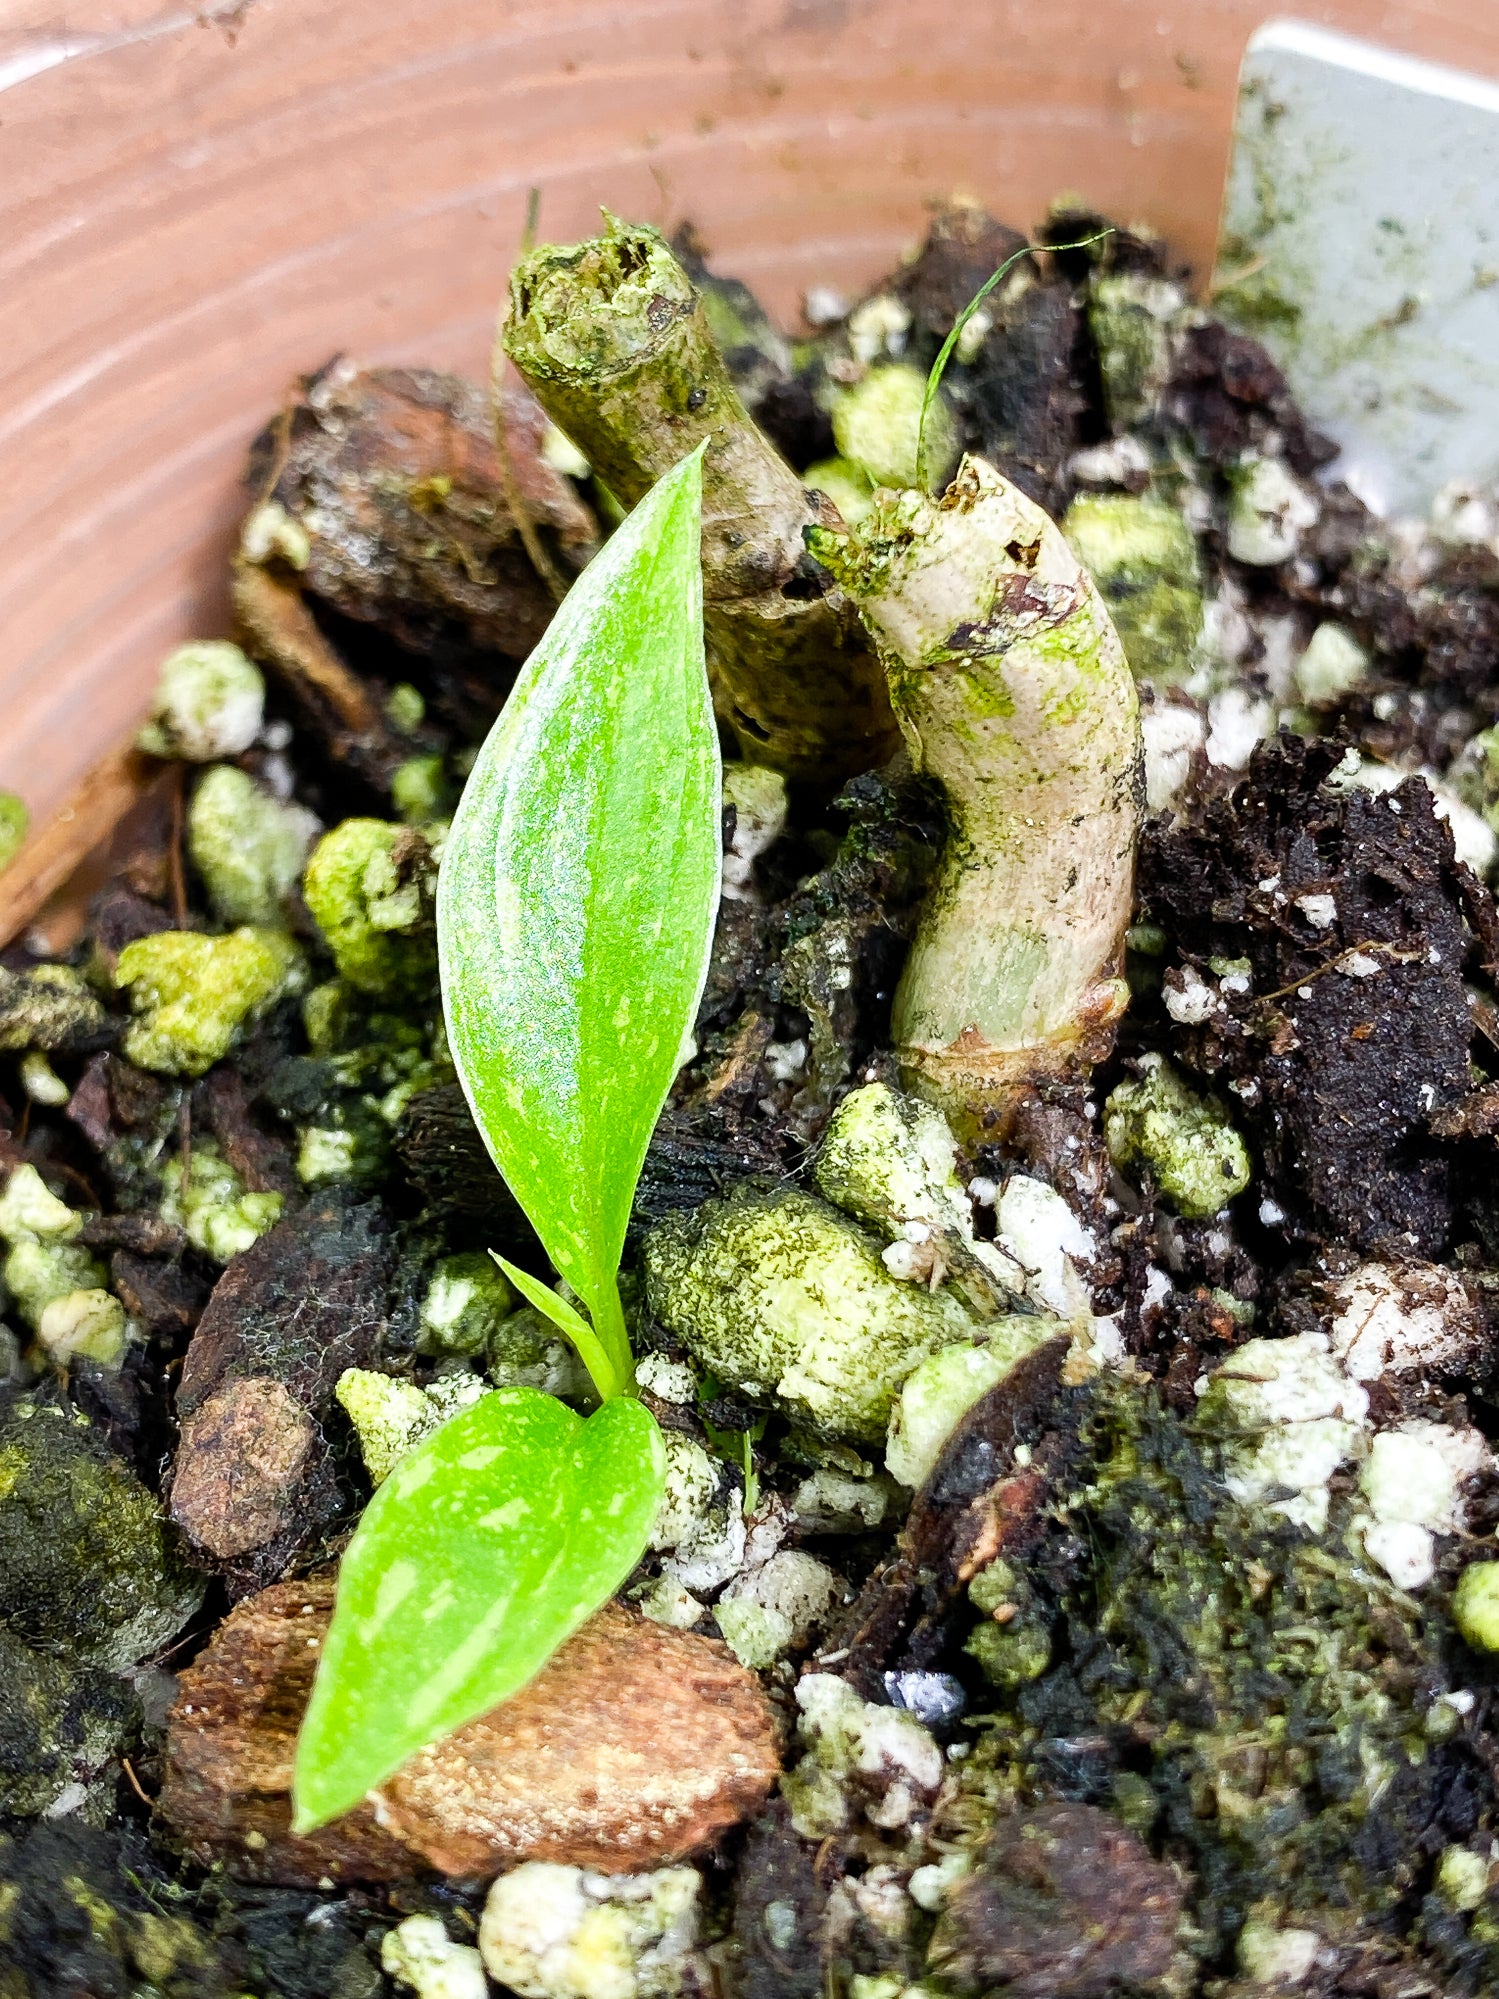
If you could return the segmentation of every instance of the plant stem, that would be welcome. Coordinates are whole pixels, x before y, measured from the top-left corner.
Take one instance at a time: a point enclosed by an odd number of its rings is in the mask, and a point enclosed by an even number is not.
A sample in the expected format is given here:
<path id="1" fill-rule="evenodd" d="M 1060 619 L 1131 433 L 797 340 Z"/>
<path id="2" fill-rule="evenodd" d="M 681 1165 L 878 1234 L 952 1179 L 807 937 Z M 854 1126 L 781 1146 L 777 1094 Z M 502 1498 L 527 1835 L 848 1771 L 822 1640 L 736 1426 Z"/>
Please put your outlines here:
<path id="1" fill-rule="evenodd" d="M 502 1272 L 533 1308 L 537 1309 L 572 1342 L 590 1375 L 601 1400 L 606 1402 L 618 1395 L 633 1392 L 633 1360 L 616 1279 L 601 1279 L 597 1298 L 590 1302 L 590 1318 L 585 1318 L 564 1297 L 495 1251 L 490 1252 Z"/>
<path id="2" fill-rule="evenodd" d="M 567 584 L 542 542 L 517 478 L 504 411 L 504 383 L 505 353 L 503 344 L 504 316 L 497 321 L 491 347 L 490 370 L 490 399 L 492 427 L 501 488 L 529 561 L 558 604 L 566 594 Z"/>
<path id="3" fill-rule="evenodd" d="M 832 504 L 806 490 L 746 413 L 716 347 L 692 283 L 659 232 L 608 219 L 604 235 L 574 247 L 542 246 L 521 261 L 512 276 L 505 348 L 544 408 L 587 457 L 599 478 L 627 508 L 705 438 L 709 441 L 703 476 L 704 616 L 715 704 L 748 758 L 825 789 L 888 758 L 897 741 L 882 674 L 852 605 L 807 555 L 804 529 L 839 524 Z"/>
<path id="4" fill-rule="evenodd" d="M 1047 515 L 983 460 L 966 458 L 942 500 L 886 492 L 852 537 L 814 534 L 813 548 L 857 599 L 886 664 L 895 711 L 917 769 L 942 782 L 952 827 L 894 1003 L 894 1036 L 907 1080 L 969 1129 L 1002 1129 L 1019 1093 L 1046 1079 L 1074 1074 L 1106 1052 L 1128 993 L 1120 975 L 1141 806 L 1141 747 L 1136 687 L 1099 592 Z"/>

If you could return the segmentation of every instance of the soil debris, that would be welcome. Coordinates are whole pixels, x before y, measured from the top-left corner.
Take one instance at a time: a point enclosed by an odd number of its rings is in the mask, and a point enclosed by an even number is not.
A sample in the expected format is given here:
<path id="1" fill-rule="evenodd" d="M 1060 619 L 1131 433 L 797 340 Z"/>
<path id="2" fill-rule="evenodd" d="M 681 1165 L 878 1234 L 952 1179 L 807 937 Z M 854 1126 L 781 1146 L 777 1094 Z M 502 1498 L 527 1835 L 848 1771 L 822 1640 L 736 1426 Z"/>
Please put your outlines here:
<path id="1" fill-rule="evenodd" d="M 214 1289 L 186 1352 L 175 1400 L 182 1431 L 171 1495 L 172 1515 L 207 1561 L 223 1568 L 236 1595 L 280 1577 L 291 1559 L 327 1531 L 344 1506 L 322 1426 L 332 1412 L 339 1375 L 374 1358 L 384 1324 L 390 1259 L 387 1225 L 375 1204 L 349 1202 L 334 1195 L 309 1203 L 236 1257 Z"/>
<path id="2" fill-rule="evenodd" d="M 1139 1838 L 1108 1813 L 1090 1805 L 1059 1803 L 1016 1812 L 1002 1821 L 947 1904 L 929 1950 L 929 1962 L 962 1992 L 985 1992 L 997 1986 L 1018 1999 L 1106 1999 L 1118 1990 L 1156 1986 L 1173 1965 L 1182 1887 L 1173 1869 L 1153 1859 Z"/>
<path id="3" fill-rule="evenodd" d="M 1257 750 L 1239 787 L 1205 807 L 1199 821 L 1151 828 L 1142 849 L 1140 907 L 1165 933 L 1167 966 L 1162 1002 L 1183 1057 L 1196 1073 L 1226 1088 L 1258 1148 L 1267 1189 L 1288 1213 L 1306 1208 L 1314 1232 L 1364 1248 L 1431 1256 L 1450 1242 L 1455 1194 L 1452 1147 L 1437 1136 L 1434 1120 L 1467 1097 L 1472 1020 L 1463 975 L 1474 946 L 1463 918 L 1475 886 L 1463 880 L 1428 787 L 1416 780 L 1380 795 L 1336 781 L 1344 766 L 1338 744 L 1284 739 Z"/>

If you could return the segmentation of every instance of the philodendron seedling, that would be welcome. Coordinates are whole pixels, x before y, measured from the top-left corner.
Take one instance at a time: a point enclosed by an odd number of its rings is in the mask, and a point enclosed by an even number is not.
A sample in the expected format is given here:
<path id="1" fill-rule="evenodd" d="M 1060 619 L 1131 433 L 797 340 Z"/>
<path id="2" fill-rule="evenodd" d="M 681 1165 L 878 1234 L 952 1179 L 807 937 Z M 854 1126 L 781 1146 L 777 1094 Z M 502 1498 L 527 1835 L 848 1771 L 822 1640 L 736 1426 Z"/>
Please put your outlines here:
<path id="1" fill-rule="evenodd" d="M 334 1616 L 297 1748 L 294 1828 L 304 1832 L 351 1808 L 413 1753 L 515 1693 L 613 1592 L 643 1553 L 665 1483 L 665 1449 L 653 1418 L 632 1392 L 634 1369 L 616 1278 L 634 1189 L 706 980 L 720 878 L 720 765 L 704 660 L 700 555 L 702 446 L 654 486 L 568 594 L 481 752 L 445 844 L 438 894 L 438 940 L 449 1043 L 480 1133 L 582 1310 L 507 1262 L 509 1279 L 578 1346 L 603 1405 L 587 1421 L 542 1391 L 514 1387 L 486 1395 L 398 1465 L 372 1499 L 342 1559 Z"/>

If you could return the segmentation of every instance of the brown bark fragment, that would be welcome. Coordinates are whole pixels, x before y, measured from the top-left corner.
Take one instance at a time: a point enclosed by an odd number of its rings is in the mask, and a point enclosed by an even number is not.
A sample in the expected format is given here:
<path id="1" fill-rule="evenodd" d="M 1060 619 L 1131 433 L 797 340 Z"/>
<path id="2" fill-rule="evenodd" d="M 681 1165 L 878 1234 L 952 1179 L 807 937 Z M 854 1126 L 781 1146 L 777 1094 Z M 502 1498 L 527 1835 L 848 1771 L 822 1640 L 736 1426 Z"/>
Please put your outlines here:
<path id="1" fill-rule="evenodd" d="M 420 1864 L 398 1838 L 378 1828 L 368 1807 L 361 1806 L 329 1827 L 297 1840 L 290 1835 L 290 1794 L 296 1733 L 309 1695 L 320 1642 L 331 1612 L 332 1583 L 320 1580 L 276 1586 L 234 1608 L 204 1653 L 183 1673 L 168 1723 L 165 1780 L 156 1805 L 159 1815 L 202 1865 L 224 1862 L 243 1878 L 310 1887 L 320 1880 L 391 1880 L 420 1871 Z"/>
<path id="2" fill-rule="evenodd" d="M 1155 1861 L 1138 1838 L 1110 1814 L 1093 1806 L 1061 1803 L 1018 1812 L 1000 1821 L 972 1873 L 954 1889 L 931 1946 L 928 1962 L 966 1992 L 986 1992 L 999 1985 L 1014 1999 L 1104 1999 L 1123 1990 L 1153 1989 L 1171 1967 L 1183 1897 L 1182 1885 L 1171 1866 Z"/>
<path id="3" fill-rule="evenodd" d="M 375 1356 L 384 1322 L 389 1247 L 379 1209 L 330 1196 L 306 1205 L 232 1260 L 214 1289 L 188 1348 L 177 1393 L 177 1411 L 183 1427 L 172 1488 L 172 1513 L 209 1560 L 226 1566 L 236 1594 L 279 1578 L 293 1554 L 313 1544 L 337 1513 L 338 1494 L 322 1429 L 340 1373 Z"/>
<path id="4" fill-rule="evenodd" d="M 111 1286 L 129 1313 L 156 1332 L 171 1338 L 190 1333 L 209 1297 L 209 1283 L 179 1261 L 163 1261 L 154 1255 L 141 1255 L 125 1248 L 115 1251 L 110 1262 Z"/>
<path id="5" fill-rule="evenodd" d="M 242 1556 L 280 1538 L 294 1525 L 298 1493 L 316 1446 L 314 1427 L 303 1408 L 278 1381 L 264 1378 L 232 1379 L 183 1422 L 178 1472 L 172 1488 L 172 1516 L 197 1545 L 222 1561 Z"/>
<path id="6" fill-rule="evenodd" d="M 189 1246 L 185 1231 L 178 1225 L 150 1212 L 138 1211 L 86 1217 L 75 1239 L 83 1246 L 97 1250 L 125 1250 L 142 1257 L 181 1256 Z"/>
<path id="7" fill-rule="evenodd" d="M 362 1364 L 374 1350 L 382 1320 L 387 1249 L 378 1210 L 371 1203 L 353 1207 L 333 1197 L 312 1203 L 276 1226 L 230 1263 L 216 1286 L 187 1355 L 178 1391 L 178 1412 L 188 1416 L 229 1374 L 268 1375 L 283 1382 L 302 1403 L 314 1408 L 327 1399 L 345 1368 Z"/>
<path id="8" fill-rule="evenodd" d="M 479 387 L 457 377 L 423 369 L 360 369 L 340 359 L 297 392 L 273 431 L 259 493 L 281 505 L 309 535 L 303 587 L 346 617 L 374 624 L 416 653 L 450 650 L 455 640 L 519 660 L 538 642 L 555 608 L 551 593 L 527 558 L 504 492 L 487 397 Z M 547 421 L 532 396 L 507 387 L 501 403 L 517 495 L 553 561 L 568 578 L 585 564 L 597 538 L 594 520 L 569 483 L 539 456 Z"/>
<path id="9" fill-rule="evenodd" d="M 415 1757 L 388 1784 L 382 1818 L 444 1873 L 480 1873 L 527 1859 L 542 1859 L 618 1873 L 662 1865 L 697 1851 L 761 1805 L 779 1772 L 775 1725 L 757 1681 L 715 1640 L 666 1628 L 610 1604 L 573 1637 L 529 1690 L 468 1726 L 451 1744 L 438 1744 Z"/>
<path id="10" fill-rule="evenodd" d="M 293 1747 L 332 1607 L 332 1582 L 322 1579 L 271 1588 L 234 1610 L 205 1653 L 185 1673 L 169 1725 L 166 1777 L 158 1808 L 200 1863 L 224 1861 L 244 1876 L 293 1885 L 333 1879 L 389 1880 L 430 1867 L 449 1874 L 483 1876 L 531 1858 L 626 1873 L 684 1858 L 757 1810 L 779 1774 L 777 1730 L 757 1681 L 717 1641 L 659 1626 L 611 1604 L 571 1639 L 524 1692 L 408 1762 L 373 1803 L 304 1839 L 289 1833 Z"/>
<path id="11" fill-rule="evenodd" d="M 228 1163 L 252 1192 L 277 1192 L 290 1196 L 300 1190 L 290 1145 L 259 1122 L 251 1108 L 243 1077 L 236 1068 L 222 1063 L 209 1072 L 205 1087 L 210 1125 Z"/>
<path id="12" fill-rule="evenodd" d="M 232 601 L 240 636 L 247 650 L 270 669 L 291 696 L 308 728 L 321 740 L 333 761 L 349 768 L 379 791 L 388 791 L 396 770 L 411 754 L 410 744 L 389 724 L 371 689 L 347 664 L 319 628 L 295 580 L 240 559 L 233 568 Z"/>

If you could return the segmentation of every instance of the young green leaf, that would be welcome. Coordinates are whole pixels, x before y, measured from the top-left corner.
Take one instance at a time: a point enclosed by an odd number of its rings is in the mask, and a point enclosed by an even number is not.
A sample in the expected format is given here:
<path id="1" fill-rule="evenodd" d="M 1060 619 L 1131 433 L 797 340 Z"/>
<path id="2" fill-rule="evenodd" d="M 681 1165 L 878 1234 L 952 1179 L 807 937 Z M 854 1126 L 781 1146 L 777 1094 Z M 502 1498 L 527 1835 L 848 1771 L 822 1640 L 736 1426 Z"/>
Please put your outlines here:
<path id="1" fill-rule="evenodd" d="M 398 1465 L 373 1497 L 340 1564 L 334 1616 L 297 1746 L 294 1780 L 295 1830 L 302 1833 L 350 1809 L 413 1753 L 519 1691 L 565 1639 L 602 1605 L 639 1559 L 656 1516 L 665 1480 L 665 1451 L 655 1420 L 633 1397 L 608 1402 L 586 1421 L 556 1398 L 526 1387 L 496 1391 L 456 1417 Z"/>
<path id="2" fill-rule="evenodd" d="M 632 1364 L 615 1280 L 634 1188 L 706 979 L 720 869 L 720 764 L 703 656 L 700 556 L 701 447 L 652 488 L 570 590 L 479 755 L 445 845 L 438 895 L 438 938 L 449 1043 L 478 1128 L 557 1269 L 584 1301 L 597 1339 L 584 1356 L 605 1398 L 628 1388 Z M 544 1309 L 571 1333 L 550 1292 Z"/>
<path id="3" fill-rule="evenodd" d="M 519 1268 L 497 1252 L 491 1251 L 491 1255 L 505 1276 L 533 1308 L 539 1310 L 573 1343 L 595 1383 L 611 1378 L 614 1364 L 594 1328 L 572 1305 L 539 1279 Z"/>

